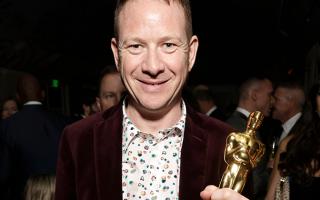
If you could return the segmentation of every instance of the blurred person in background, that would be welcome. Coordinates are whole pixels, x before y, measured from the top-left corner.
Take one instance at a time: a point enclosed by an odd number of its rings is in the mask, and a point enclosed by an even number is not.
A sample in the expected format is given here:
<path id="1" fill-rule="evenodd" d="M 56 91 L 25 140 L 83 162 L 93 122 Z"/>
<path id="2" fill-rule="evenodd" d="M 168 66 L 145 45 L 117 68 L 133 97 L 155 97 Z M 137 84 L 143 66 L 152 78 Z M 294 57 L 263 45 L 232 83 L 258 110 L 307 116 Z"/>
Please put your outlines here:
<path id="1" fill-rule="evenodd" d="M 30 177 L 27 182 L 26 184 L 25 191 L 25 200 L 54 200 L 55 196 L 55 175 L 39 174 L 41 175 L 35 175 Z"/>
<path id="2" fill-rule="evenodd" d="M 239 131 L 245 131 L 246 127 L 247 119 L 250 113 L 256 111 L 260 111 L 265 117 L 269 116 L 271 111 L 273 100 L 272 96 L 273 90 L 273 86 L 272 82 L 268 79 L 262 78 L 264 79 L 256 78 L 250 78 L 243 82 L 240 87 L 239 92 L 239 97 L 238 106 L 232 114 L 226 121 L 226 122 Z"/>
<path id="3" fill-rule="evenodd" d="M 122 97 L 123 97 L 126 90 L 122 82 L 120 75 L 115 66 L 106 66 L 108 67 L 104 68 L 101 74 L 100 78 L 98 94 L 98 97 L 96 97 L 96 103 L 100 111 L 104 111 L 113 106 L 119 103 Z"/>
<path id="4" fill-rule="evenodd" d="M 318 85 L 314 86 L 309 93 L 308 105 L 311 105 L 310 113 L 303 114 L 311 117 L 309 118 L 304 118 L 301 124 L 290 132 L 281 142 L 276 154 L 273 168 L 269 182 L 268 191 L 266 199 L 270 200 L 282 198 L 288 195 L 290 200 L 311 199 L 319 198 L 320 194 L 320 118 L 318 112 L 318 108 L 317 100 L 319 102 Z M 301 99 L 302 95 L 301 91 L 297 93 L 300 98 L 300 104 L 302 103 Z M 289 96 L 292 92 L 288 94 Z"/>
<path id="5" fill-rule="evenodd" d="M 3 104 L 2 106 L 1 115 L 1 119 L 4 119 L 9 117 L 18 111 L 18 104 L 16 100 L 16 99 L 10 97 L 10 98 L 5 99 Z"/>
<path id="6" fill-rule="evenodd" d="M 20 200 L 24 198 L 24 189 L 26 181 L 31 175 L 43 173 L 55 173 L 59 140 L 63 129 L 68 122 L 67 118 L 59 114 L 53 113 L 46 111 L 42 103 L 44 99 L 45 94 L 38 79 L 34 75 L 26 73 L 18 78 L 17 87 L 17 100 L 23 105 L 20 111 L 3 121 L 0 132 L 1 133 L 0 142 L 1 146 L 0 153 L 0 185 L 1 191 L 0 198 L 6 200 Z"/>
<path id="7" fill-rule="evenodd" d="M 81 119 L 88 117 L 93 114 L 94 114 L 99 111 L 99 108 L 93 96 L 88 95 L 88 96 L 83 97 L 82 105 L 82 109 L 83 113 L 82 111 L 81 116 L 80 120 Z"/>
<path id="8" fill-rule="evenodd" d="M 275 90 L 274 95 L 275 100 L 273 106 L 272 118 L 281 121 L 283 130 L 279 138 L 279 142 L 292 132 L 293 132 L 302 125 L 304 120 L 304 116 L 302 116 L 305 104 L 305 95 L 304 91 L 302 87 L 299 83 L 293 82 L 286 82 L 278 85 Z"/>
<path id="9" fill-rule="evenodd" d="M 223 121 L 226 120 L 226 117 L 222 110 L 218 107 L 217 106 L 215 102 L 213 92 L 205 85 L 197 85 L 193 90 L 193 94 L 199 105 L 200 109 L 200 111 L 204 114 L 208 115 L 208 116 L 216 118 Z"/>

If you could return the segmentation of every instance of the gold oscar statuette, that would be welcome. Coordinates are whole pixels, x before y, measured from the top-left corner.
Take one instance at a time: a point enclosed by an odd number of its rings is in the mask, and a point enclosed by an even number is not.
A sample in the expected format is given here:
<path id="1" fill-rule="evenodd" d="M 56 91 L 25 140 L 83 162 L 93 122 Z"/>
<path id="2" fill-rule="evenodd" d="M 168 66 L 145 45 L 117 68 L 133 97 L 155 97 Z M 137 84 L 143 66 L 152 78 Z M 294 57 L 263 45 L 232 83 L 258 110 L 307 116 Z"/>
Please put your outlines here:
<path id="1" fill-rule="evenodd" d="M 262 113 L 258 111 L 250 113 L 247 123 L 246 130 L 245 132 L 233 132 L 227 137 L 226 141 L 226 145 L 224 155 L 225 162 L 227 163 L 227 167 L 220 182 L 219 188 L 230 188 L 234 190 L 239 193 L 241 193 L 245 185 L 248 173 L 252 168 L 256 167 L 258 162 L 259 162 L 265 151 L 264 144 L 259 141 L 256 137 L 256 131 L 260 126 L 264 117 Z"/>

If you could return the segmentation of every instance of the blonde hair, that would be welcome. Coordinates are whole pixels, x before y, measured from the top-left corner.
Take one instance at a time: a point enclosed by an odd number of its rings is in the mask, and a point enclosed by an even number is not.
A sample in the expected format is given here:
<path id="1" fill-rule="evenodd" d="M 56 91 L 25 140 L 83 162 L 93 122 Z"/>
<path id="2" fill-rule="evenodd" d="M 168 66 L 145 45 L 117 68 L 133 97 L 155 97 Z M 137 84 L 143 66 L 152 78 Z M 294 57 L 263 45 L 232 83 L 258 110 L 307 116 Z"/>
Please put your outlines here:
<path id="1" fill-rule="evenodd" d="M 26 184 L 25 191 L 25 200 L 54 200 L 55 196 L 55 176 L 51 175 L 37 175 L 39 176 L 34 176 L 29 178 Z"/>

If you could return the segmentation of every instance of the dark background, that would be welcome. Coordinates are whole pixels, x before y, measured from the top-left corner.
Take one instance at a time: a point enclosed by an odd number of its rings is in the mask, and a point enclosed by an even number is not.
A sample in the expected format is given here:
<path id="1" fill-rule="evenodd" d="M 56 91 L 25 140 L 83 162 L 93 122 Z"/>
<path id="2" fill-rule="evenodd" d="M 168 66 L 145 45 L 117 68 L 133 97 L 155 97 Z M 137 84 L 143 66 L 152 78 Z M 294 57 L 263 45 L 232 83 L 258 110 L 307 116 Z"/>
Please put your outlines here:
<path id="1" fill-rule="evenodd" d="M 189 79 L 189 86 L 201 83 L 213 86 L 218 85 L 237 85 L 245 79 L 251 76 L 268 76 L 276 82 L 288 79 L 296 79 L 304 81 L 306 70 L 306 56 L 312 46 L 319 41 L 320 33 L 319 29 L 320 21 L 320 0 L 234 0 L 202 1 L 191 0 L 193 15 L 194 33 L 199 36 L 200 44 L 197 60 Z M 104 66 L 113 64 L 112 53 L 110 49 L 110 40 L 113 35 L 113 12 L 115 5 L 115 0 L 0 0 L 0 67 L 11 70 L 32 72 L 38 75 L 50 85 L 50 79 L 58 79 L 62 86 L 67 85 L 68 92 L 71 97 L 79 94 L 83 90 L 95 90 L 99 73 Z"/>

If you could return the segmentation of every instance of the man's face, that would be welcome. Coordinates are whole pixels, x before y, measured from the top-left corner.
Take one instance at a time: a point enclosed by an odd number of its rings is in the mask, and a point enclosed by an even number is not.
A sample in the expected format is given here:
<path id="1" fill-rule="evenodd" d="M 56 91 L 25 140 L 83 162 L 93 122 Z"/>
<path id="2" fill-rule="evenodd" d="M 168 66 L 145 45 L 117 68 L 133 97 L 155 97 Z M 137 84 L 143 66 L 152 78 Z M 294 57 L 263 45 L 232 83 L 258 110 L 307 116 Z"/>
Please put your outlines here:
<path id="1" fill-rule="evenodd" d="M 119 103 L 120 100 L 125 90 L 124 86 L 122 83 L 119 73 L 111 73 L 113 74 L 108 74 L 103 77 L 100 84 L 99 98 L 97 100 L 97 104 L 101 111 L 104 111 L 109 108 Z"/>
<path id="2" fill-rule="evenodd" d="M 273 97 L 272 98 L 273 87 L 271 82 L 267 80 L 264 80 L 262 84 L 257 93 L 257 100 L 256 102 L 257 110 L 261 111 L 264 116 L 269 116 L 270 114 L 271 109 L 272 105 Z"/>
<path id="3" fill-rule="evenodd" d="M 287 95 L 288 93 L 288 91 L 286 89 L 282 88 L 278 88 L 275 90 L 274 99 L 275 99 L 274 106 L 273 105 L 274 109 L 272 115 L 273 118 L 276 119 L 280 120 L 283 124 L 287 119 L 289 117 L 287 117 L 290 110 L 292 106 L 292 103 Z"/>
<path id="4" fill-rule="evenodd" d="M 175 3 L 168 4 L 163 1 L 150 1 L 136 0 L 134 1 L 128 1 L 119 14 L 119 36 L 118 40 L 112 39 L 112 48 L 117 66 L 124 81 L 125 86 L 140 108 L 151 111 L 160 110 L 169 106 L 175 105 L 179 102 L 181 94 L 181 89 L 185 82 L 188 73 L 191 69 L 194 62 L 198 44 L 198 41 L 195 35 L 189 41 L 186 34 L 185 19 L 182 7 Z"/>
<path id="5" fill-rule="evenodd" d="M 18 111 L 17 105 L 15 101 L 11 100 L 9 100 L 5 102 L 3 106 L 2 115 L 2 119 L 8 118 L 9 117 Z"/>

